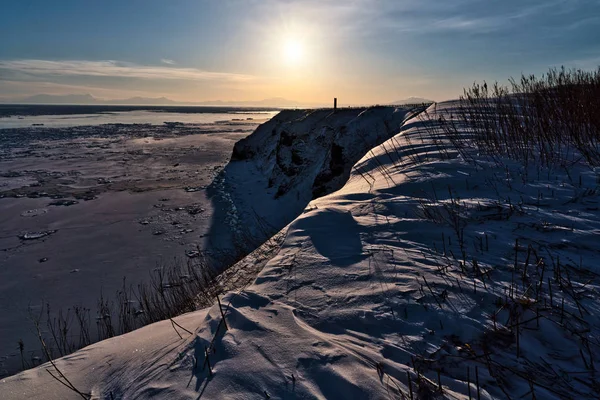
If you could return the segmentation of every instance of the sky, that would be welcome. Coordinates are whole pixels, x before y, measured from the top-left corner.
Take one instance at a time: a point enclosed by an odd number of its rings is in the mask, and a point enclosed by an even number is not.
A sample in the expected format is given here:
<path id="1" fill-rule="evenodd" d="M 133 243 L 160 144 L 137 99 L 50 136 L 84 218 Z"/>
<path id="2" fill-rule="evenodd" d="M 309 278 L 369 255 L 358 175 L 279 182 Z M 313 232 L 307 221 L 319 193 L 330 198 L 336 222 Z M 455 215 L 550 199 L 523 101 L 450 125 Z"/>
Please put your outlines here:
<path id="1" fill-rule="evenodd" d="M 336 96 L 340 104 L 385 103 L 414 96 L 440 101 L 458 97 L 465 86 L 481 80 L 504 82 L 523 73 L 541 74 L 549 68 L 562 66 L 596 70 L 600 64 L 600 0 L 343 0 L 89 0 L 3 0 L 0 11 L 0 101 L 15 101 L 36 94 L 90 94 L 98 98 L 163 97 L 186 102 L 218 100 L 247 101 L 281 97 L 305 103 L 328 103 Z"/>

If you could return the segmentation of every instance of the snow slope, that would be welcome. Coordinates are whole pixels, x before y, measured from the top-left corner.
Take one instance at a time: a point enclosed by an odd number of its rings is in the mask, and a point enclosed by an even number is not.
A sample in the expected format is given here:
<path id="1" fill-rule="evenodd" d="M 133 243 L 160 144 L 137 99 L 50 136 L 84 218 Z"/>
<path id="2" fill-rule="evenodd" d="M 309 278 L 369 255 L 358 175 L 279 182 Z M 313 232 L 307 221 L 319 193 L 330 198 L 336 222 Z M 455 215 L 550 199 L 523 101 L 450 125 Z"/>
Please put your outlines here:
<path id="1" fill-rule="evenodd" d="M 600 315 L 597 235 L 600 231 L 598 208 L 598 171 L 576 164 L 569 171 L 539 169 L 527 171 L 515 161 L 505 160 L 501 167 L 474 152 L 475 162 L 466 162 L 437 127 L 439 115 L 457 106 L 450 102 L 431 106 L 426 115 L 408 120 L 394 137 L 371 151 L 356 163 L 345 186 L 333 194 L 310 202 L 304 211 L 283 230 L 284 239 L 251 285 L 223 297 L 226 326 L 218 305 L 181 317 L 180 323 L 194 334 L 180 331 L 181 339 L 167 320 L 120 337 L 96 344 L 56 362 L 75 386 L 97 398 L 295 399 L 466 398 L 597 398 L 598 384 L 592 371 L 600 353 Z M 77 398 L 43 371 L 54 367 L 46 365 L 0 381 L 2 398 Z"/>
<path id="2" fill-rule="evenodd" d="M 223 232 L 223 224 L 214 223 L 210 238 L 221 238 L 214 247 L 227 247 L 229 243 L 247 244 L 253 247 L 270 237 L 294 219 L 313 198 L 330 193 L 342 187 L 349 177 L 351 168 L 361 157 L 371 149 L 396 134 L 407 117 L 415 111 L 407 107 L 366 107 L 358 108 L 303 110 L 285 110 L 257 128 L 254 133 L 236 143 L 231 161 L 209 188 L 221 210 L 213 218 L 218 221 L 227 220 L 228 229 Z"/>

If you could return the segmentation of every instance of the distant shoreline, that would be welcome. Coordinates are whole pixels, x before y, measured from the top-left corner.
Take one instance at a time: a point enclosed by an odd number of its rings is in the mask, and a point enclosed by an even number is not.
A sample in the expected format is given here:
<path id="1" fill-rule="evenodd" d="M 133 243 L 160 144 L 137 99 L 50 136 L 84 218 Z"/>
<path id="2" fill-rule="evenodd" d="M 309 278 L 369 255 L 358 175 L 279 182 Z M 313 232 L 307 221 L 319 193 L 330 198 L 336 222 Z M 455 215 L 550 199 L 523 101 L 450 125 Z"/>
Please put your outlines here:
<path id="1" fill-rule="evenodd" d="M 0 104 L 0 117 L 23 116 L 56 115 L 99 114 L 97 113 L 116 112 L 141 111 L 185 113 L 224 113 L 274 111 L 282 110 L 282 108 L 270 107 L 220 106 L 197 106 L 191 105 L 187 106 L 177 105 L 176 106 L 170 105 L 161 106 L 157 105 L 92 105 L 70 104 Z"/>

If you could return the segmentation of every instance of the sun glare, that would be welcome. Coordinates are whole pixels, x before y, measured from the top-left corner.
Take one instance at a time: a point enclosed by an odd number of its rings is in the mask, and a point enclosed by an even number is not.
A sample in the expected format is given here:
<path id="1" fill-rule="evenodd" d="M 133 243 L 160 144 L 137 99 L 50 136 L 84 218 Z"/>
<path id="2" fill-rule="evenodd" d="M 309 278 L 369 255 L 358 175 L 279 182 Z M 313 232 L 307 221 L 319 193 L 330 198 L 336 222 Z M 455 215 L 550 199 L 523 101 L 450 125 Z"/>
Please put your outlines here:
<path id="1" fill-rule="evenodd" d="M 283 55 L 286 62 L 290 64 L 297 64 L 303 60 L 304 56 L 304 48 L 301 42 L 293 39 L 289 39 L 284 42 L 283 47 Z"/>

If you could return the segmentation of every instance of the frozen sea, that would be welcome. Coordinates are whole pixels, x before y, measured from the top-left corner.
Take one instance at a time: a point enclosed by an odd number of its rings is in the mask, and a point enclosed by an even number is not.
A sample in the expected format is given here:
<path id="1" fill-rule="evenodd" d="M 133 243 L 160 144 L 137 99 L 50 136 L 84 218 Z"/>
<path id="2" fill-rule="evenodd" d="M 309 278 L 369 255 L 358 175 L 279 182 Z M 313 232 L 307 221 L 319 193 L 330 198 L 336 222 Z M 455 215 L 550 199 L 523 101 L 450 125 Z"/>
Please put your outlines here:
<path id="1" fill-rule="evenodd" d="M 209 124 L 268 118 L 276 114 L 277 110 L 267 109 L 224 107 L 181 107 L 107 106 L 29 105 L 0 105 L 0 129 L 13 129 L 35 127 L 56 128 L 80 126 L 94 126 L 106 124 L 141 124 L 160 125 L 166 122 L 177 122 L 187 124 Z"/>
<path id="2" fill-rule="evenodd" d="M 229 160 L 234 143 L 253 132 L 259 124 L 271 118 L 278 111 L 253 109 L 192 107 L 58 106 L 2 106 L 0 113 L 0 376 L 13 373 L 22 365 L 17 343 L 23 338 L 27 363 L 34 364 L 40 350 L 28 309 L 38 312 L 47 303 L 54 311 L 80 305 L 94 309 L 101 293 L 111 300 L 125 279 L 134 285 L 147 280 L 154 268 L 188 260 L 186 252 L 215 245 L 219 238 L 209 237 L 210 227 L 222 222 L 214 219 L 215 200 L 205 190 Z"/>

